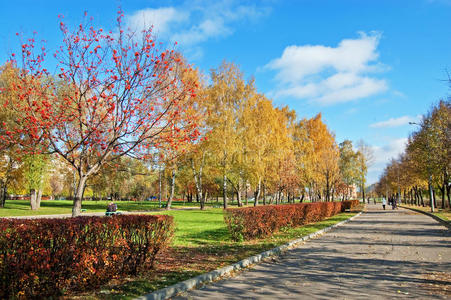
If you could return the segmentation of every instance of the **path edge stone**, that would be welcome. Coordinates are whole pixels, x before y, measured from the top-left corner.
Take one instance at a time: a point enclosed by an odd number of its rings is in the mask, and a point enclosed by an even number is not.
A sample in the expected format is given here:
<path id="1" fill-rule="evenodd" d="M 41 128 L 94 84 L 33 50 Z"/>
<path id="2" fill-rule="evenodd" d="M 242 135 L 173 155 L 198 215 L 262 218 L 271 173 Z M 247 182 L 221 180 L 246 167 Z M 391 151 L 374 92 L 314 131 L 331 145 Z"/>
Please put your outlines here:
<path id="1" fill-rule="evenodd" d="M 268 258 L 281 255 L 285 251 L 295 248 L 299 244 L 323 234 L 334 228 L 349 222 L 362 214 L 362 212 L 360 212 L 355 215 L 345 220 L 338 223 L 322 229 L 305 236 L 269 250 L 244 259 L 231 265 L 218 269 L 212 271 L 178 283 L 139 297 L 134 300 L 156 300 L 167 299 L 200 286 L 217 280 L 234 272 L 258 263 Z"/>
<path id="2" fill-rule="evenodd" d="M 407 209 L 424 214 L 434 219 L 440 223 L 448 228 L 448 230 L 451 230 L 451 222 L 449 221 L 447 221 L 437 216 L 432 214 L 432 213 L 427 212 L 417 209 L 404 206 L 400 205 L 398 206 Z"/>

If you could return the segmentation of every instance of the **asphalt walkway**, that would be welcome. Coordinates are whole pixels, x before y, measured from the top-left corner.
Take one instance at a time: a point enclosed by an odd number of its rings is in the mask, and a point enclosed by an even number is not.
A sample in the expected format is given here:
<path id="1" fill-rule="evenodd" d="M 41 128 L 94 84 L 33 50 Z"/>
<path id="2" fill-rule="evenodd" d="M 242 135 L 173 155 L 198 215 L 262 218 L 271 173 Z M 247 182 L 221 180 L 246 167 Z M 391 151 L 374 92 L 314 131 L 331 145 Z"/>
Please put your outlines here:
<path id="1" fill-rule="evenodd" d="M 228 278 L 187 293 L 175 299 L 381 299 L 404 298 L 427 299 L 451 299 L 451 232 L 445 227 L 428 216 L 403 209 L 383 211 L 381 205 L 368 205 L 366 212 L 352 221 L 300 246 L 274 261 L 262 263 L 232 278 Z"/>

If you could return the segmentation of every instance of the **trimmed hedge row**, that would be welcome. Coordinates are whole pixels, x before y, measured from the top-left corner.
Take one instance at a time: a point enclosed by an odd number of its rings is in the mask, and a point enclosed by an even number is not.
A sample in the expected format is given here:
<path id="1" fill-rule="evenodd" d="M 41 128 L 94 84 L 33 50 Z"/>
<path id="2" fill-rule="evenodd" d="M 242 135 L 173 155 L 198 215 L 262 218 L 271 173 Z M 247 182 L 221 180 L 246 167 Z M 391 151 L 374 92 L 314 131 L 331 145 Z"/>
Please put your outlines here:
<path id="1" fill-rule="evenodd" d="M 285 227 L 293 227 L 319 221 L 344 211 L 346 209 L 351 209 L 355 207 L 359 204 L 359 200 L 351 200 L 339 202 L 327 202 L 305 203 L 282 205 L 273 205 L 242 208 L 235 208 L 227 209 L 224 218 L 233 239 L 236 240 L 251 239 L 270 235 Z"/>
<path id="2" fill-rule="evenodd" d="M 0 219 L 0 299 L 19 298 L 35 298 L 52 297 L 61 295 L 67 290 L 77 291 L 96 288 L 113 278 L 126 275 L 134 275 L 146 268 L 152 268 L 157 253 L 168 244 L 173 234 L 173 218 L 169 216 L 141 215 L 123 215 L 111 217 L 82 217 L 62 219 L 44 219 L 34 220 Z"/>

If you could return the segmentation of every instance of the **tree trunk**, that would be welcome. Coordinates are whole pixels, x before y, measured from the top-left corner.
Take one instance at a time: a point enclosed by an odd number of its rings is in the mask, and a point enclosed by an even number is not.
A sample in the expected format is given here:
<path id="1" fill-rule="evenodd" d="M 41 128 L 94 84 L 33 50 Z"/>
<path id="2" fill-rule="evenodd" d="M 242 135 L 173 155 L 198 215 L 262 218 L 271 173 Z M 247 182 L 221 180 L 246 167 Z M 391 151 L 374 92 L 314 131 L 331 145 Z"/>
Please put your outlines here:
<path id="1" fill-rule="evenodd" d="M 267 197 L 266 192 L 266 187 L 264 183 L 263 185 L 263 205 L 266 205 L 266 195 Z"/>
<path id="2" fill-rule="evenodd" d="M 76 217 L 80 215 L 81 211 L 82 202 L 83 198 L 83 194 L 85 187 L 87 179 L 87 176 L 80 176 L 78 184 L 76 190 L 74 200 L 73 199 L 72 217 Z"/>
<path id="3" fill-rule="evenodd" d="M 203 201 L 201 203 L 201 208 L 202 210 L 204 206 L 205 208 L 205 204 L 207 200 L 208 190 L 206 190 L 203 194 Z"/>
<path id="4" fill-rule="evenodd" d="M 421 204 L 424 208 L 425 206 L 423 195 L 423 192 L 420 188 L 419 191 L 419 195 L 421 203 Z"/>
<path id="5" fill-rule="evenodd" d="M 197 171 L 194 164 L 194 160 L 192 158 L 191 161 L 191 166 L 193 173 L 194 180 L 196 189 L 196 193 L 197 193 L 196 197 L 199 199 L 201 199 L 200 203 L 200 207 L 202 211 L 203 210 L 205 206 L 205 202 L 203 198 L 202 191 L 203 186 L 202 185 L 202 177 L 203 161 L 204 157 L 203 155 L 201 165 L 198 173 Z"/>
<path id="6" fill-rule="evenodd" d="M 6 200 L 7 194 L 7 188 L 6 184 L 3 184 L 0 191 L 0 207 L 5 207 Z"/>
<path id="7" fill-rule="evenodd" d="M 247 180 L 245 183 L 245 205 L 248 206 L 248 193 L 247 184 Z"/>
<path id="8" fill-rule="evenodd" d="M 226 209 L 227 209 L 227 176 L 224 172 L 223 177 L 223 208 Z"/>
<path id="9" fill-rule="evenodd" d="M 362 193 L 363 203 L 365 203 L 365 188 L 363 183 L 362 185 Z"/>
<path id="10" fill-rule="evenodd" d="M 159 166 L 159 199 L 158 197 L 159 202 L 159 206 L 161 209 L 162 195 L 162 175 L 161 166 Z"/>
<path id="11" fill-rule="evenodd" d="M 171 177 L 170 190 L 170 195 L 168 200 L 166 209 L 169 210 L 171 209 L 171 205 L 173 200 L 175 189 L 175 184 L 176 172 L 175 167 L 172 171 Z"/>
<path id="12" fill-rule="evenodd" d="M 330 187 L 329 176 L 326 176 L 326 190 L 325 201 L 328 202 L 330 201 Z"/>
<path id="13" fill-rule="evenodd" d="M 431 210 L 431 212 L 434 212 L 435 207 L 433 191 L 432 182 L 432 177 L 430 174 L 428 182 L 429 195 Z"/>
<path id="14" fill-rule="evenodd" d="M 261 187 L 261 179 L 259 179 L 258 184 L 256 190 L 254 194 L 254 206 L 258 206 L 258 203 L 260 195 Z"/>
<path id="15" fill-rule="evenodd" d="M 38 210 L 40 207 L 42 195 L 42 189 L 41 187 L 38 191 L 36 201 L 36 206 Z"/>
<path id="16" fill-rule="evenodd" d="M 30 201 L 31 209 L 33 210 L 37 210 L 36 200 L 37 198 L 37 193 L 35 189 L 30 189 Z"/>
<path id="17" fill-rule="evenodd" d="M 241 193 L 240 189 L 238 189 L 237 194 L 237 201 L 238 207 L 241 207 L 242 206 L 241 199 Z"/>
<path id="18" fill-rule="evenodd" d="M 449 208 L 451 209 L 451 184 L 447 185 L 446 189 L 447 191 L 448 207 Z"/>
<path id="19" fill-rule="evenodd" d="M 242 181 L 241 176 L 240 174 L 240 178 L 238 182 L 237 195 L 238 207 L 242 207 L 243 204 L 242 203 L 241 190 L 242 192 Z M 241 172 L 240 173 L 241 175 Z"/>

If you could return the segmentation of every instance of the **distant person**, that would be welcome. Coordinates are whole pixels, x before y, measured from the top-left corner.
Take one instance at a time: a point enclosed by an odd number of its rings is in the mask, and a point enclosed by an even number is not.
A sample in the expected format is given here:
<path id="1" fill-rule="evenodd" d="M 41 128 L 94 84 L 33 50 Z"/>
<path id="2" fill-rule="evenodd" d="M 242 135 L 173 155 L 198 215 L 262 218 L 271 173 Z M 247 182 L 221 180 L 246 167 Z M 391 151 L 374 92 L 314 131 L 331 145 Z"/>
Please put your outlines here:
<path id="1" fill-rule="evenodd" d="M 383 210 L 385 210 L 385 209 L 387 202 L 386 204 L 386 200 L 383 196 L 382 198 L 382 202 Z"/>
<path id="2" fill-rule="evenodd" d="M 112 202 L 110 202 L 107 207 L 107 212 L 116 212 L 117 210 L 117 204 L 116 204 Z"/>
<path id="3" fill-rule="evenodd" d="M 397 199 L 395 198 L 393 198 L 392 203 L 392 210 L 393 210 L 397 208 Z"/>
<path id="4" fill-rule="evenodd" d="M 373 198 L 374 204 L 375 206 L 376 204 L 376 197 Z"/>

